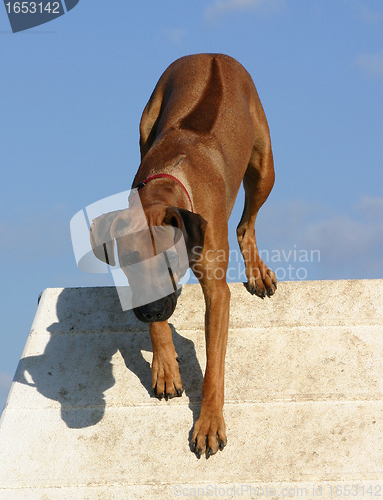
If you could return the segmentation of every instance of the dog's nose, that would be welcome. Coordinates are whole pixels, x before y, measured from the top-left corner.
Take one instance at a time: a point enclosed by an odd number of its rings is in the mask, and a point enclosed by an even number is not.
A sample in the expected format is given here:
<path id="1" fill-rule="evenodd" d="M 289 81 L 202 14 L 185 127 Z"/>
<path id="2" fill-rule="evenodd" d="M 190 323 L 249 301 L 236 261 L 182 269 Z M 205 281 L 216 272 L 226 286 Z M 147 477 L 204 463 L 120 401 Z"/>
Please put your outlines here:
<path id="1" fill-rule="evenodd" d="M 141 313 L 147 321 L 152 322 L 156 321 L 160 321 L 163 319 L 165 310 L 165 306 L 163 302 L 161 301 L 157 301 L 141 306 Z"/>
<path id="2" fill-rule="evenodd" d="M 133 308 L 133 311 L 137 318 L 139 320 L 146 323 L 165 321 L 172 315 L 176 306 L 177 301 L 177 297 L 174 293 L 167 296 L 156 301 Z"/>

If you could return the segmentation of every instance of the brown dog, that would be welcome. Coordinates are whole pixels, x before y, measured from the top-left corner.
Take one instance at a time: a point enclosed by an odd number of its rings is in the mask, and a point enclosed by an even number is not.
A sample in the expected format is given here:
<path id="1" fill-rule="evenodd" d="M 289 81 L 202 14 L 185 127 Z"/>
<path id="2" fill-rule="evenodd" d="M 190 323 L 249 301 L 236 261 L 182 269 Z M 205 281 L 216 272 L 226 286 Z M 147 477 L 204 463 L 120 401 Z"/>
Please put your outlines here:
<path id="1" fill-rule="evenodd" d="M 149 258 L 154 247 L 157 254 L 173 246 L 167 261 L 175 289 L 163 298 L 134 308 L 137 318 L 150 324 L 150 334 L 153 348 L 152 387 L 159 398 L 181 396 L 183 389 L 170 328 L 167 321 L 176 306 L 176 286 L 182 270 L 173 243 L 178 228 L 183 234 L 190 266 L 202 286 L 206 304 L 205 325 L 207 361 L 202 390 L 202 404 L 199 418 L 194 427 L 191 446 L 199 458 L 205 451 L 207 457 L 223 449 L 227 441 L 223 415 L 224 393 L 224 364 L 228 334 L 230 293 L 226 280 L 229 253 L 228 238 L 228 221 L 242 180 L 245 191 L 245 206 L 237 231 L 238 242 L 245 261 L 248 291 L 262 298 L 273 295 L 276 289 L 276 278 L 259 257 L 256 242 L 254 226 L 258 211 L 269 195 L 274 182 L 273 158 L 267 121 L 251 77 L 236 60 L 222 54 L 200 54 L 181 58 L 168 67 L 160 79 L 143 113 L 140 126 L 141 164 L 132 185 L 140 189 L 139 196 L 147 220 L 138 222 L 137 203 L 132 199 L 129 209 L 103 215 L 94 221 L 91 230 L 92 246 L 96 257 L 114 266 L 113 237 L 117 242 L 119 260 L 134 292 L 145 278 L 145 289 L 157 288 L 161 297 L 161 286 L 156 267 Z M 153 244 L 157 227 L 170 229 L 162 239 L 160 247 Z M 136 276 L 130 264 L 141 261 L 143 272 Z M 150 232 L 142 230 L 149 225 Z"/>

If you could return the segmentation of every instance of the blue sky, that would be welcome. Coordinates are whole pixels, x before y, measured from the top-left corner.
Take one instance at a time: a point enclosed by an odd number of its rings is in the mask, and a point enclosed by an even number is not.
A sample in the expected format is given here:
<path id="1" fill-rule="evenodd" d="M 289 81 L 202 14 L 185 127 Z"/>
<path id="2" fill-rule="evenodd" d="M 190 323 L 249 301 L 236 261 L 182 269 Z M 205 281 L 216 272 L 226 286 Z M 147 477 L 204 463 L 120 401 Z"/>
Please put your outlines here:
<path id="1" fill-rule="evenodd" d="M 48 287 L 114 285 L 110 275 L 91 275 L 80 272 L 75 266 L 68 223 L 74 214 L 89 204 L 129 188 L 139 164 L 138 131 L 139 117 L 160 75 L 173 60 L 189 53 L 222 52 L 237 58 L 252 75 L 267 115 L 271 133 L 276 173 L 276 184 L 257 221 L 258 245 L 280 279 L 344 279 L 383 278 L 382 248 L 383 244 L 383 5 L 381 0 L 200 0 L 190 2 L 174 1 L 81 0 L 73 10 L 50 23 L 13 35 L 4 9 L 0 8 L 0 158 L 1 184 L 0 253 L 1 257 L 0 412 L 35 314 L 38 294 Z M 235 228 L 242 212 L 243 196 L 241 192 L 231 218 L 230 248 L 236 250 Z M 240 278 L 240 265 L 232 255 L 233 279 Z"/>

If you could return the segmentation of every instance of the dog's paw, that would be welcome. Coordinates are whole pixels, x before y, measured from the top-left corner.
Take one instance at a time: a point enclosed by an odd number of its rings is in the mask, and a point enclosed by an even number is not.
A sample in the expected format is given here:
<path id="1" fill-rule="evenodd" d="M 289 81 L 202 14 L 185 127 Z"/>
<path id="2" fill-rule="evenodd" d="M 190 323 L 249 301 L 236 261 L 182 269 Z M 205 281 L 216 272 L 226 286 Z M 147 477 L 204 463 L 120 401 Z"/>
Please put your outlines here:
<path id="1" fill-rule="evenodd" d="M 167 400 L 176 397 L 181 397 L 184 389 L 181 379 L 177 358 L 173 355 L 167 355 L 163 353 L 161 356 L 157 355 L 153 355 L 152 370 L 152 389 L 154 394 L 160 399 L 164 398 Z"/>
<path id="2" fill-rule="evenodd" d="M 246 274 L 249 282 L 245 285 L 247 289 L 252 295 L 256 295 L 263 299 L 267 296 L 272 297 L 277 289 L 277 280 L 275 275 L 273 271 L 266 266 L 261 259 L 258 259 L 254 265 L 247 263 L 246 268 Z"/>
<path id="3" fill-rule="evenodd" d="M 198 459 L 204 454 L 206 454 L 206 458 L 208 458 L 219 450 L 223 450 L 227 443 L 225 424 L 222 411 L 211 413 L 205 411 L 201 408 L 201 414 L 194 427 L 191 442 L 191 449 L 196 455 Z"/>

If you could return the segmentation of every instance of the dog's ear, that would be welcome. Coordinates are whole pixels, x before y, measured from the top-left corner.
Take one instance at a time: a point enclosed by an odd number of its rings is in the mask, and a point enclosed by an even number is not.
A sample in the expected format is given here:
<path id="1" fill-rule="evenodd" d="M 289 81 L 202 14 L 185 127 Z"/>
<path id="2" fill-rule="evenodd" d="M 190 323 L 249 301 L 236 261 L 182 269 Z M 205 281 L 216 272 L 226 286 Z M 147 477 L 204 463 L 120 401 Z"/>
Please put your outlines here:
<path id="1" fill-rule="evenodd" d="M 164 222 L 180 229 L 183 233 L 189 260 L 190 263 L 197 261 L 201 254 L 204 243 L 204 239 L 207 222 L 201 215 L 193 213 L 185 209 L 173 207 L 167 207 Z"/>
<path id="2" fill-rule="evenodd" d="M 119 211 L 110 212 L 102 215 L 94 219 L 90 231 L 90 239 L 93 252 L 98 259 L 112 266 L 115 266 L 114 249 L 114 241 L 111 232 L 111 227 L 113 223 L 123 210 L 117 210 Z"/>

